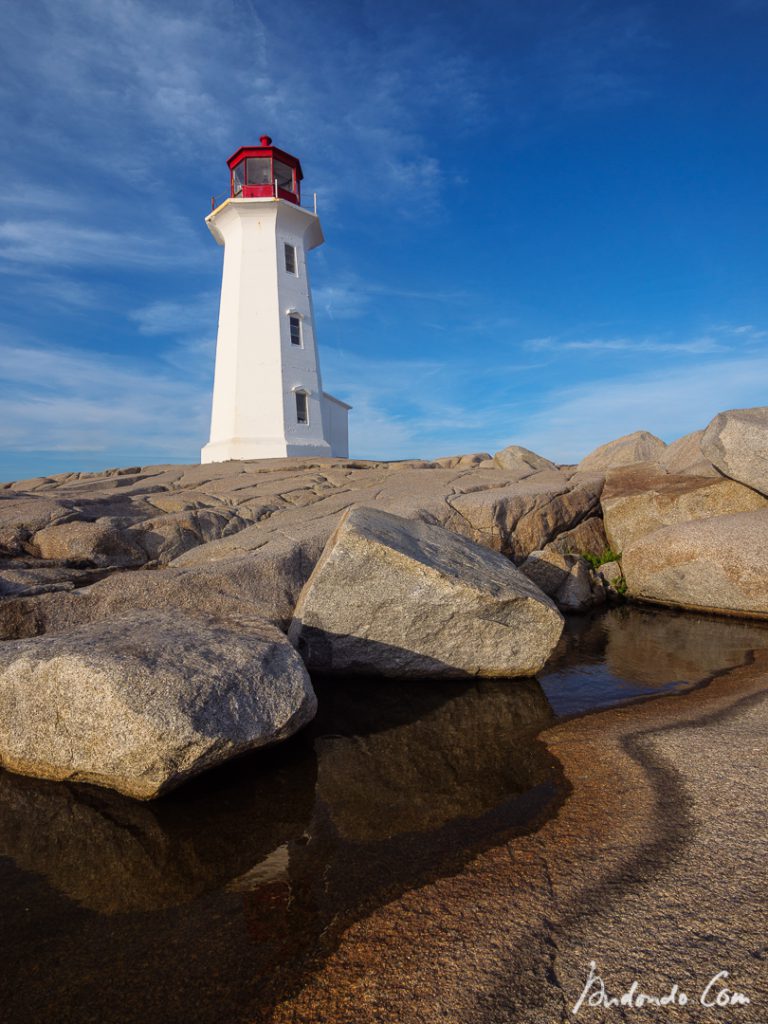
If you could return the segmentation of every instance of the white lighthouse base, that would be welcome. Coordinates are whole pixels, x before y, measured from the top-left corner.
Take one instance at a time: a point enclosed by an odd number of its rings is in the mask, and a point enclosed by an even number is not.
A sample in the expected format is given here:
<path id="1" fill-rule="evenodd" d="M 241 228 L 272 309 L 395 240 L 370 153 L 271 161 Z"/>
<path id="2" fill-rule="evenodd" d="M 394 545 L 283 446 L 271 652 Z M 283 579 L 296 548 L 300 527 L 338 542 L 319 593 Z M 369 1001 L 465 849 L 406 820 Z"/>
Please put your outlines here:
<path id="1" fill-rule="evenodd" d="M 310 457 L 330 457 L 334 454 L 329 443 L 323 442 L 312 444 L 288 444 L 284 438 L 234 438 L 221 442 L 209 443 L 201 449 L 201 463 L 205 464 L 236 460 L 252 460 L 291 457 L 291 456 Z"/>

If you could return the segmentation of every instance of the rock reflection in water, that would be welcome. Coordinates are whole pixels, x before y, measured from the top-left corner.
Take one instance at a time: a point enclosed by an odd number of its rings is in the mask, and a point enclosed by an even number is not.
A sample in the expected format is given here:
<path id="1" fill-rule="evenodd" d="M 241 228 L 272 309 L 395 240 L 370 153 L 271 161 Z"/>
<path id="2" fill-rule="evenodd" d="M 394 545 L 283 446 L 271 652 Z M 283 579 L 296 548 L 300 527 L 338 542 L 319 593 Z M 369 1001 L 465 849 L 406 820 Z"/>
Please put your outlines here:
<path id="1" fill-rule="evenodd" d="M 536 733 L 558 714 L 589 710 L 671 688 L 687 687 L 749 659 L 749 652 L 768 643 L 765 625 L 623 607 L 596 618 L 572 618 L 556 659 L 539 680 L 443 684 L 354 679 L 317 681 L 321 708 L 313 725 L 286 743 L 216 770 L 154 803 L 139 804 L 95 788 L 34 781 L 0 773 L 0 1004 L 5 1018 L 17 1024 L 38 1024 L 42 1021 L 195 1024 L 269 1020 L 269 1007 L 299 987 L 352 922 L 411 888 L 461 869 L 478 851 L 538 824 L 557 807 L 568 786 Z"/>
<path id="2" fill-rule="evenodd" d="M 410 888 L 461 867 L 476 851 L 540 820 L 561 800 L 564 789 L 557 765 L 534 735 L 553 718 L 546 698 L 535 680 L 440 684 L 367 680 L 319 681 L 320 714 L 309 730 L 279 748 L 241 760 L 153 804 L 139 804 L 93 788 L 49 783 L 0 774 L 0 854 L 47 883 L 26 888 L 37 895 L 21 929 L 3 914 L 5 953 L 13 949 L 18 970 L 10 991 L 16 1020 L 173 1020 L 168 1000 L 186 1009 L 177 1019 L 239 1019 L 252 1002 L 264 1007 L 299 984 L 306 971 L 334 947 L 341 932 L 359 916 Z M 61 1007 L 69 986 L 61 972 L 75 937 L 65 928 L 41 947 L 34 920 L 45 921 L 52 888 L 72 901 L 72 926 L 80 953 L 87 958 L 93 1000 L 79 1018 L 77 1006 Z M 178 934 L 190 963 L 214 963 L 227 992 L 210 1001 L 208 975 L 179 970 Z M 149 985 L 163 1004 L 153 1011 L 135 990 Z M 30 993 L 30 979 L 43 972 L 49 984 Z M 227 907 L 225 927 L 211 925 Z M 15 882 L 4 873 L 4 887 Z"/>
<path id="3" fill-rule="evenodd" d="M 627 605 L 612 609 L 600 615 L 568 618 L 560 645 L 539 679 L 550 703 L 558 715 L 576 714 L 658 693 L 680 691 L 705 681 L 718 673 L 745 663 L 753 650 L 768 647 L 768 623 L 703 616 Z"/>
<path id="4" fill-rule="evenodd" d="M 12 858 L 18 867 L 43 876 L 52 887 L 84 907 L 103 913 L 156 910 L 184 903 L 248 871 L 281 844 L 302 833 L 313 809 L 314 759 L 281 754 L 264 759 L 262 773 L 221 772 L 214 786 L 206 780 L 182 790 L 177 798 L 142 804 L 103 789 L 35 780 L 0 772 L 0 855 Z"/>

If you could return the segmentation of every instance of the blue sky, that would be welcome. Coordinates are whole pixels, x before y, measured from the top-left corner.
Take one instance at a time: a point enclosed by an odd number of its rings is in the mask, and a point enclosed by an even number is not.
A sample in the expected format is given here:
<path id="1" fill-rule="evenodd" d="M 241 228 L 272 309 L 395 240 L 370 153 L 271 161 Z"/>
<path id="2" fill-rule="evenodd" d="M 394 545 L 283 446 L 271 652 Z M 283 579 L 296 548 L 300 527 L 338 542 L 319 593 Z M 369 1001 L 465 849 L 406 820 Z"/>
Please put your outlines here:
<path id="1" fill-rule="evenodd" d="M 0 479 L 149 462 L 196 461 L 207 437 L 222 253 L 203 224 L 213 194 L 227 189 L 226 156 L 265 133 L 302 160 L 307 192 L 317 191 L 327 243 L 311 257 L 324 386 L 351 403 L 351 450 L 359 457 L 427 457 L 523 444 L 557 460 L 574 461 L 601 442 L 642 427 L 670 440 L 700 426 L 720 409 L 768 403 L 768 340 L 766 139 L 768 3 L 758 0 L 641 3 L 526 0 L 424 3 L 255 3 L 250 0 L 29 0 L 6 7 L 0 50 L 3 185 L 0 191 Z"/>

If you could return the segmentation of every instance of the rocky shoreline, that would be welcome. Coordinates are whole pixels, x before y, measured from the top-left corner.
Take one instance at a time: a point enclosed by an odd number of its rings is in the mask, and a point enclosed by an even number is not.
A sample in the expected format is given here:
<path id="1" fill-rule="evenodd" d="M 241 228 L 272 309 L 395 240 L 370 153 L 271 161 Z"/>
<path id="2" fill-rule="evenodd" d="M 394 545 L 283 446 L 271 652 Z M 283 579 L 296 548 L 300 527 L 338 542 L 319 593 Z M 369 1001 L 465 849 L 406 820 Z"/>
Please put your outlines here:
<path id="1" fill-rule="evenodd" d="M 364 1024 L 455 1021 L 501 1024 L 562 1024 L 568 1021 L 665 1020 L 687 1024 L 728 1020 L 763 1024 L 767 1001 L 765 932 L 768 925 L 764 778 L 768 663 L 764 649 L 752 665 L 735 668 L 696 691 L 558 723 L 538 736 L 572 786 L 559 812 L 534 831 L 481 853 L 461 871 L 407 893 L 348 928 L 339 947 L 295 995 L 252 1015 L 253 1023 L 290 1024 L 351 1020 Z M 621 996 L 636 980 L 638 991 L 666 996 L 674 984 L 689 997 L 686 1004 L 634 1006 L 625 1016 L 614 1008 L 582 1006 L 575 1017 L 573 1011 L 594 960 L 610 995 Z M 740 1007 L 703 1006 L 704 987 L 723 969 L 729 977 L 714 984 L 712 998 L 726 987 L 744 993 L 751 1002 Z"/>
<path id="2" fill-rule="evenodd" d="M 498 453 L 396 463 L 293 459 L 197 466 L 159 466 L 40 478 L 0 485 L 0 763 L 22 774 L 95 783 L 146 800 L 241 752 L 277 742 L 311 721 L 316 706 L 307 668 L 335 673 L 373 672 L 397 678 L 520 677 L 536 674 L 553 651 L 562 629 L 561 611 L 578 612 L 626 598 L 718 614 L 768 618 L 768 408 L 723 412 L 704 430 L 668 445 L 644 431 L 605 444 L 575 466 L 560 466 L 514 445 Z"/>

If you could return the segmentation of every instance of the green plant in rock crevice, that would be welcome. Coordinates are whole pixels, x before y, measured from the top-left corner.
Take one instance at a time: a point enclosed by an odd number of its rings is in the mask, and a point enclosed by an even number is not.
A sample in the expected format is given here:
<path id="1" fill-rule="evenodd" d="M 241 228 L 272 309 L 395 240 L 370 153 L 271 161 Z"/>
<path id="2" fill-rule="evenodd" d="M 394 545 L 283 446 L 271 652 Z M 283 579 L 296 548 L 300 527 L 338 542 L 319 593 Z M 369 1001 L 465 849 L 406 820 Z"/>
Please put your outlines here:
<path id="1" fill-rule="evenodd" d="M 582 553 L 582 556 L 590 565 L 595 570 L 604 564 L 614 561 L 619 561 L 621 558 L 621 553 L 617 553 L 608 548 L 600 555 L 596 555 L 589 553 Z"/>

